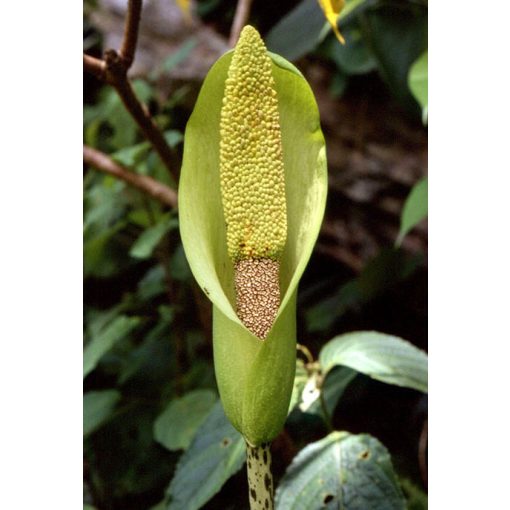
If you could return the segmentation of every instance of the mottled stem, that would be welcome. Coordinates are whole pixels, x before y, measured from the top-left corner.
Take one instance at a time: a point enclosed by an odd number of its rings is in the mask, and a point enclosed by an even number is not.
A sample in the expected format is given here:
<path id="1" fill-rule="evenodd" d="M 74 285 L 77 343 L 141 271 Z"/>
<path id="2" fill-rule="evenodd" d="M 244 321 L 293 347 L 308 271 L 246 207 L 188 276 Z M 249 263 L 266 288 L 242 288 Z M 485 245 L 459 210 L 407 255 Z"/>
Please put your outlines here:
<path id="1" fill-rule="evenodd" d="M 247 469 L 249 489 L 250 510 L 274 510 L 274 500 L 273 479 L 271 471 L 271 456 L 269 443 L 254 447 L 246 442 L 247 452 Z"/>

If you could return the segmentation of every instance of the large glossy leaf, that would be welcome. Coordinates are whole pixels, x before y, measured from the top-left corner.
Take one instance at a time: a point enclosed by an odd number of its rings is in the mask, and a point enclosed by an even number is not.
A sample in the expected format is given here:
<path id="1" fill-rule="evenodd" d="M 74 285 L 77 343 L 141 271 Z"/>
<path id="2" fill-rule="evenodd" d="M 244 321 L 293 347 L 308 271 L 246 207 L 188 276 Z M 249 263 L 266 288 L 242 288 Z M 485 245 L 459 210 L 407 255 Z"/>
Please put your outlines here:
<path id="1" fill-rule="evenodd" d="M 245 461 L 245 446 L 243 438 L 229 423 L 223 411 L 222 405 L 219 401 L 213 408 L 202 425 L 198 430 L 192 443 L 179 462 L 173 479 L 168 489 L 167 493 L 169 500 L 167 510 L 195 510 L 203 506 L 222 486 L 226 480 L 240 469 Z"/>
<path id="2" fill-rule="evenodd" d="M 103 424 L 111 417 L 115 406 L 121 397 L 120 393 L 115 390 L 105 390 L 101 391 L 92 391 L 85 394 L 83 398 L 83 435 L 86 437 Z"/>
<path id="3" fill-rule="evenodd" d="M 114 320 L 94 335 L 89 343 L 85 346 L 83 357 L 83 377 L 87 376 L 95 367 L 104 354 L 110 350 L 116 342 L 131 332 L 139 323 L 140 319 L 136 317 L 129 317 L 122 315 L 114 319 Z"/>
<path id="4" fill-rule="evenodd" d="M 425 219 L 428 213 L 428 179 L 425 177 L 415 184 L 412 189 L 404 204 L 401 216 L 401 222 L 399 234 L 395 244 L 399 246 L 406 235 L 420 222 Z"/>
<path id="5" fill-rule="evenodd" d="M 414 96 L 417 100 L 422 108 L 422 119 L 425 125 L 427 123 L 428 113 L 428 51 L 425 51 L 413 64 L 409 72 L 409 87 Z"/>
<path id="6" fill-rule="evenodd" d="M 287 243 L 281 260 L 280 275 L 282 302 L 275 322 L 265 341 L 261 341 L 245 328 L 234 311 L 233 267 L 227 253 L 226 236 L 219 184 L 219 125 L 224 86 L 232 53 L 227 53 L 217 61 L 206 78 L 186 130 L 183 164 L 179 190 L 181 235 L 187 258 L 194 276 L 213 304 L 214 357 L 219 390 L 229 420 L 254 444 L 269 441 L 279 433 L 286 418 L 292 389 L 296 355 L 295 348 L 296 297 L 297 285 L 310 256 L 318 234 L 324 210 L 327 187 L 325 148 L 317 107 L 312 91 L 298 70 L 282 58 L 271 54 L 279 106 L 285 173 L 288 226 Z"/>
<path id="7" fill-rule="evenodd" d="M 218 396 L 211 390 L 196 390 L 186 394 L 183 397 L 173 400 L 156 420 L 154 424 L 154 436 L 157 441 L 168 449 L 173 450 L 185 449 L 189 446 L 199 427 L 202 423 L 216 401 Z"/>
<path id="8" fill-rule="evenodd" d="M 338 336 L 326 344 L 321 350 L 319 359 L 323 372 L 326 373 L 335 366 L 340 365 L 346 366 L 380 381 L 391 384 L 415 389 L 427 393 L 427 354 L 401 338 L 373 331 L 359 331 Z"/>
<path id="9" fill-rule="evenodd" d="M 281 481 L 276 493 L 276 510 L 317 510 L 321 509 L 364 510 L 405 510 L 405 502 L 393 470 L 390 457 L 385 447 L 376 439 L 366 434 L 354 435 L 344 432 L 333 432 L 323 439 L 307 446 L 295 457 Z"/>

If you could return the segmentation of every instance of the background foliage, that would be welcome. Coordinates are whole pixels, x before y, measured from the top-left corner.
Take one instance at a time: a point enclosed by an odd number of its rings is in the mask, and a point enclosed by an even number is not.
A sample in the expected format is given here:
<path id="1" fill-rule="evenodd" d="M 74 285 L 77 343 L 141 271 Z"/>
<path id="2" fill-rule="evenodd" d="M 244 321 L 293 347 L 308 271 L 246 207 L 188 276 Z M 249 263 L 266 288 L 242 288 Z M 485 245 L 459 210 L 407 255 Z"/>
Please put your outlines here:
<path id="1" fill-rule="evenodd" d="M 338 24 L 348 43 L 341 47 L 328 27 L 316 0 L 267 4 L 254 1 L 250 22 L 259 28 L 270 49 L 295 62 L 312 86 L 320 107 L 328 152 L 330 187 L 326 218 L 316 250 L 301 283 L 298 310 L 300 350 L 292 404 L 285 430 L 272 445 L 278 508 L 290 508 L 291 502 L 302 501 L 303 508 L 337 507 L 339 499 L 349 508 L 426 508 L 426 467 L 423 463 L 427 413 L 425 356 L 415 346 L 426 349 L 426 227 L 422 221 L 427 213 L 426 147 L 427 97 L 427 2 L 415 0 L 350 0 Z M 225 419 L 217 395 L 211 352 L 210 306 L 191 276 L 179 238 L 177 213 L 113 177 L 86 166 L 84 174 L 84 447 L 85 503 L 95 509 L 138 509 L 247 508 L 243 441 Z M 194 5 L 195 26 L 175 38 L 175 49 L 149 71 L 134 70 L 134 91 L 147 105 L 173 151 L 175 169 L 181 166 L 183 132 L 204 75 L 198 63 L 193 75 L 185 66 L 201 59 L 200 48 L 227 39 L 236 3 L 228 0 L 206 0 Z M 131 171 L 151 176 L 174 188 L 175 183 L 112 89 L 85 75 L 84 142 L 103 151 Z M 111 2 L 85 2 L 84 46 L 87 53 L 99 55 L 116 29 L 113 21 L 107 30 L 99 20 L 113 16 Z M 386 482 L 370 491 L 360 481 L 364 473 Z M 148 59 L 142 44 L 136 59 Z M 345 473 L 346 479 L 330 478 L 336 472 Z M 157 48 L 162 39 L 155 37 L 151 43 Z M 172 1 L 161 4 L 177 9 Z"/>

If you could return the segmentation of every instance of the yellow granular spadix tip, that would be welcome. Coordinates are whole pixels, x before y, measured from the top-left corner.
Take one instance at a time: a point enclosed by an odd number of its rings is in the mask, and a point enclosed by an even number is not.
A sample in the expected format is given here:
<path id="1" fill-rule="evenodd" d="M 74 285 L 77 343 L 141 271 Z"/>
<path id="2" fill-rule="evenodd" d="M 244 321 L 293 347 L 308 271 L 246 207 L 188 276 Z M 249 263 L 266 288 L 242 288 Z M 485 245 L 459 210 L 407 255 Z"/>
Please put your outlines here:
<path id="1" fill-rule="evenodd" d="M 252 258 L 267 258 L 278 260 L 285 245 L 287 229 L 284 172 L 278 102 L 272 70 L 272 61 L 258 32 L 252 26 L 245 26 L 234 51 L 226 82 L 220 124 L 220 173 L 222 201 L 227 230 L 227 241 L 229 257 L 234 261 Z"/>

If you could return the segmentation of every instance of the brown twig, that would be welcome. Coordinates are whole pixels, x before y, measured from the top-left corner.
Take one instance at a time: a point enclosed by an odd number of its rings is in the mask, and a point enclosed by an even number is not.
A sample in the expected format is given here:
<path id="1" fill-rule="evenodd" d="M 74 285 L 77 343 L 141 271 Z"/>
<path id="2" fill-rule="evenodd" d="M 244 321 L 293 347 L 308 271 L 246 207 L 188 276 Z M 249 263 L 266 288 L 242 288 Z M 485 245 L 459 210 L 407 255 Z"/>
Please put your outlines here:
<path id="1" fill-rule="evenodd" d="M 112 49 L 106 51 L 102 60 L 84 54 L 84 70 L 111 85 L 115 88 L 126 108 L 135 120 L 146 137 L 152 145 L 176 183 L 179 177 L 172 167 L 172 152 L 161 131 L 152 119 L 148 111 L 136 96 L 127 77 L 127 73 L 133 61 L 136 47 L 142 4 L 142 0 L 129 0 L 128 9 L 123 40 L 120 52 Z"/>
<path id="2" fill-rule="evenodd" d="M 243 28 L 247 22 L 249 18 L 251 6 L 253 0 L 238 0 L 230 35 L 229 42 L 230 47 L 234 47 L 238 40 L 241 32 Z"/>
<path id="3" fill-rule="evenodd" d="M 84 54 L 83 57 L 84 70 L 93 75 L 97 78 L 101 80 L 105 80 L 106 74 L 106 66 L 104 61 L 88 55 Z"/>
<path id="4" fill-rule="evenodd" d="M 140 21 L 142 6 L 142 0 L 129 0 L 126 20 L 122 45 L 120 52 L 119 52 L 127 71 L 133 62 L 135 53 L 138 35 L 138 30 Z"/>
<path id="5" fill-rule="evenodd" d="M 170 207 L 177 208 L 177 193 L 166 185 L 148 176 L 137 174 L 128 170 L 100 151 L 86 145 L 83 145 L 83 156 L 84 162 L 103 172 L 110 174 L 124 181 L 130 185 L 140 190 Z"/>

